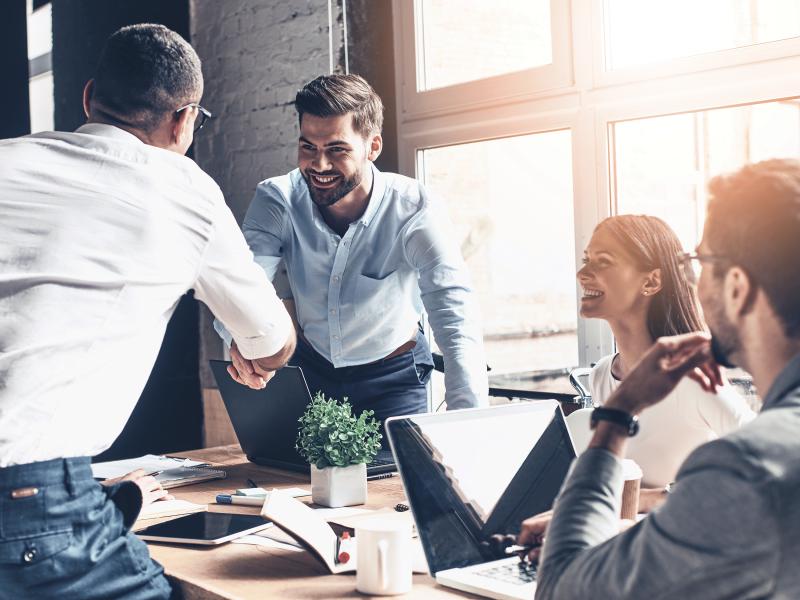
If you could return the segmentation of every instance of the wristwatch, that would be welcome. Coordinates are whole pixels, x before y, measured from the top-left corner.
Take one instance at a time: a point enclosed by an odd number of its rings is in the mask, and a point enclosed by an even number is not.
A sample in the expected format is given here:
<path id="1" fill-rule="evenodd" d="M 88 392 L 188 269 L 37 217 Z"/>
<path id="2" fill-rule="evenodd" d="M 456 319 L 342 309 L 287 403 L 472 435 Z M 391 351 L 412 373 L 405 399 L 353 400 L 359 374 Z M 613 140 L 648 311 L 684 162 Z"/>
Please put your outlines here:
<path id="1" fill-rule="evenodd" d="M 617 424 L 627 429 L 628 436 L 633 436 L 637 434 L 639 430 L 639 426 L 638 417 L 621 410 L 599 407 L 594 409 L 591 415 L 591 429 L 595 429 L 599 421 L 604 420 Z"/>

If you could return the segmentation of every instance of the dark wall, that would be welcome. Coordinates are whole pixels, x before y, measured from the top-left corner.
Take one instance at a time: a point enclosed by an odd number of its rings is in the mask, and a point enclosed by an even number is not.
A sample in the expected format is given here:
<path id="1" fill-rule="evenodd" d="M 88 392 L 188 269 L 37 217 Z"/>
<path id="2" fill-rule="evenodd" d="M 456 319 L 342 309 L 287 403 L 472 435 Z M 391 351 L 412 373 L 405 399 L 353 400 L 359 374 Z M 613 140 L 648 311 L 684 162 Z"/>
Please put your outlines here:
<path id="1" fill-rule="evenodd" d="M 397 111 L 392 13 L 391 0 L 350 0 L 347 4 L 348 36 L 347 42 L 350 72 L 365 77 L 381 97 L 385 107 L 383 132 L 384 146 L 382 153 L 376 162 L 376 166 L 383 171 L 398 172 Z"/>
<path id="2" fill-rule="evenodd" d="M 124 457 L 148 453 L 164 453 L 200 447 L 202 443 L 202 406 L 198 374 L 198 308 L 195 300 L 188 295 L 182 299 L 168 327 L 162 347 L 148 383 L 126 428 L 111 448 L 100 456 L 105 459 Z M 189 39 L 189 0 L 53 0 L 53 61 L 55 112 L 55 129 L 67 131 L 76 129 L 85 122 L 82 104 L 82 90 L 87 80 L 91 78 L 102 47 L 108 36 L 122 26 L 144 22 L 162 23 Z M 125 385 L 125 367 L 121 365 L 118 379 L 120 387 Z M 115 390 L 108 389 L 109 401 L 113 401 Z"/>
<path id="3" fill-rule="evenodd" d="M 30 133 L 30 119 L 27 41 L 26 0 L 5 0 L 3 4 L 2 18 L 0 20 L 0 80 L 4 84 L 0 99 L 0 139 L 19 136 Z"/>
<path id="4" fill-rule="evenodd" d="M 56 130 L 71 131 L 85 122 L 81 99 L 85 83 L 91 78 L 104 42 L 111 33 L 126 25 L 149 22 L 163 24 L 189 40 L 189 0 L 53 0 L 53 62 Z"/>

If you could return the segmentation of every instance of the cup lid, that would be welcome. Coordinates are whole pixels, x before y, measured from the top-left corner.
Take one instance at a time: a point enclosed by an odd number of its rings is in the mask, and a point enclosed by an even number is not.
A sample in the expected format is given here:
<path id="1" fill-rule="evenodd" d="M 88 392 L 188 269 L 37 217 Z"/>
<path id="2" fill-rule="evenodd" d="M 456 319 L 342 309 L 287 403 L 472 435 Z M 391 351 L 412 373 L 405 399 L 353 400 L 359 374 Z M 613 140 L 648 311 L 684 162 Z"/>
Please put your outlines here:
<path id="1" fill-rule="evenodd" d="M 623 459 L 623 475 L 625 480 L 628 481 L 637 479 L 641 479 L 643 477 L 643 473 L 640 467 L 634 460 L 630 459 Z"/>

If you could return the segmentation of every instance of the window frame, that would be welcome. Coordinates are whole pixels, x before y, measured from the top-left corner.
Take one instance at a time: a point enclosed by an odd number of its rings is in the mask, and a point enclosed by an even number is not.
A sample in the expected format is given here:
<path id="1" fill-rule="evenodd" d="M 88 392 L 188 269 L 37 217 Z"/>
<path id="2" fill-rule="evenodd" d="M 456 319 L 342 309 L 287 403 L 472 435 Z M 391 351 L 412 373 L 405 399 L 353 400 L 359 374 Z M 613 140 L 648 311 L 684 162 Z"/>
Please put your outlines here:
<path id="1" fill-rule="evenodd" d="M 421 20 L 417 10 L 421 0 L 393 0 L 395 56 L 399 45 L 405 53 L 411 48 L 413 59 L 396 64 L 397 88 L 402 100 L 399 104 L 404 118 L 429 117 L 467 109 L 475 109 L 546 94 L 572 84 L 571 61 L 569 56 L 570 44 L 570 22 L 569 3 L 562 0 L 550 0 L 551 28 L 551 48 L 553 60 L 550 64 L 524 70 L 422 91 L 417 89 L 424 57 L 422 52 L 417 52 L 423 43 L 417 37 Z M 485 89 L 487 81 L 491 87 L 491 93 L 487 95 Z"/>
<path id="2" fill-rule="evenodd" d="M 576 266 L 597 222 L 614 213 L 617 202 L 614 186 L 613 142 L 612 129 L 616 122 L 767 102 L 800 96 L 800 84 L 795 74 L 800 71 L 800 37 L 676 59 L 632 69 L 605 70 L 602 0 L 551 0 L 552 22 L 560 23 L 554 5 L 562 6 L 560 14 L 568 14 L 568 32 L 560 28 L 553 31 L 553 62 L 560 70 L 552 80 L 545 75 L 538 85 L 532 86 L 528 71 L 416 93 L 416 56 L 413 2 L 406 0 L 393 0 L 396 87 L 398 107 L 398 152 L 400 172 L 413 178 L 418 173 L 417 154 L 422 149 L 570 128 L 572 137 L 573 204 Z M 578 319 L 578 351 L 580 366 L 588 366 L 615 349 L 611 333 L 604 321 Z M 492 89 L 488 96 L 483 87 Z"/>

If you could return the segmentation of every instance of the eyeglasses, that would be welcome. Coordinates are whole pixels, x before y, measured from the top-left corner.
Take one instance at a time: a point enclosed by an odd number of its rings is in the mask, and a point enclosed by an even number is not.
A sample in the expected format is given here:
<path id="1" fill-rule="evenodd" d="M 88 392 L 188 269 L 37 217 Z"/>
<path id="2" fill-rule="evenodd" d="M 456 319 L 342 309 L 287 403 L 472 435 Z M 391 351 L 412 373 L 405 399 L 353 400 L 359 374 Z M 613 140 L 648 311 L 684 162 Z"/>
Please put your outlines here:
<path id="1" fill-rule="evenodd" d="M 690 284 L 696 285 L 699 280 L 703 262 L 716 263 L 724 262 L 729 260 L 725 257 L 709 254 L 702 254 L 694 252 L 690 253 L 681 253 L 678 258 L 685 277 Z"/>
<path id="2" fill-rule="evenodd" d="M 213 117 L 212 113 L 203 107 L 198 103 L 190 103 L 179 108 L 174 112 L 177 114 L 188 108 L 197 108 L 199 113 L 197 119 L 195 120 L 194 131 L 195 133 L 201 129 L 209 119 Z"/>

